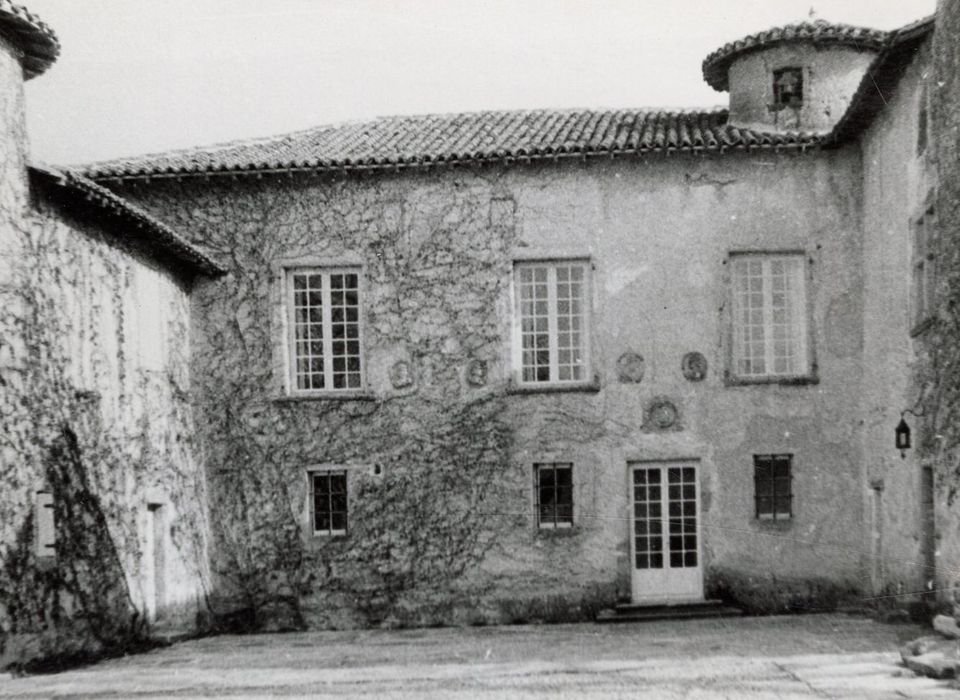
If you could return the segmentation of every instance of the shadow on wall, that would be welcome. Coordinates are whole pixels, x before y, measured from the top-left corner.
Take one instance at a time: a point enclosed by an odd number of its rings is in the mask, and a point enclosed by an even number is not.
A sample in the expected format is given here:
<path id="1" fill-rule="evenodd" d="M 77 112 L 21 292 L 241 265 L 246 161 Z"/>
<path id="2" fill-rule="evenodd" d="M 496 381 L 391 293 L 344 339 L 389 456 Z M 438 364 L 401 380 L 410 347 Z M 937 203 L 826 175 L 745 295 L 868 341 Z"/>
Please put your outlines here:
<path id="1" fill-rule="evenodd" d="M 17 671 L 55 670 L 99 657 L 141 648 L 147 645 L 147 624 L 133 604 L 115 541 L 112 537 L 99 499 L 91 489 L 76 434 L 69 426 L 64 426 L 49 450 L 45 467 L 47 482 L 54 495 L 57 530 L 55 557 L 39 557 L 35 543 L 35 518 L 32 513 L 24 520 L 8 557 L 0 569 L 0 667 Z"/>

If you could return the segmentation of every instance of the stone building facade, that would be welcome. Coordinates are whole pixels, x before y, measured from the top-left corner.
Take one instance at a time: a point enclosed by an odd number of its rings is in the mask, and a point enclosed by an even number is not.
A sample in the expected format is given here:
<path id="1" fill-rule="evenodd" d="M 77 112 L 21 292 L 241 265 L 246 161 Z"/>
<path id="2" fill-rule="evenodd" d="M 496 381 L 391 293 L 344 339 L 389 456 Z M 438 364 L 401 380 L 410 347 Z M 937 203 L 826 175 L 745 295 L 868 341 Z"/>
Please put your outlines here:
<path id="1" fill-rule="evenodd" d="M 300 592 L 307 618 L 320 624 L 370 624 L 412 609 L 415 622 L 449 614 L 450 600 L 493 619 L 520 600 L 649 601 L 758 587 L 774 590 L 780 606 L 817 605 L 804 596 L 828 583 L 839 594 L 921 591 L 932 577 L 917 561 L 934 553 L 919 501 L 924 473 L 913 452 L 904 463 L 890 437 L 915 385 L 910 320 L 910 226 L 932 180 L 927 158 L 914 156 L 932 19 L 889 33 L 818 23 L 769 30 L 708 55 L 703 75 L 713 87 L 730 91 L 730 113 L 534 112 L 400 118 L 316 130 L 277 139 L 96 165 L 88 173 L 188 232 L 218 259 L 232 258 L 232 273 L 197 295 L 198 342 L 242 310 L 236 331 L 199 354 L 197 371 L 245 405 L 204 418 L 213 468 L 231 471 L 231 489 L 244 480 L 242 463 L 277 480 L 304 550 L 280 587 Z M 328 267 L 354 270 L 362 288 L 361 391 L 297 391 L 293 279 L 301 269 L 322 275 Z M 524 365 L 524 300 L 526 275 L 542 274 L 547 328 L 558 321 L 570 265 L 583 270 L 582 373 L 560 375 L 562 337 L 544 334 L 544 377 Z M 311 536 L 311 473 L 346 473 L 349 531 L 342 537 Z M 453 522 L 479 530 L 469 568 L 418 570 L 422 542 L 448 541 Z M 503 431 L 500 468 L 465 480 L 441 506 L 433 471 L 465 469 Z M 401 417 L 425 414 L 424 400 L 457 419 L 481 400 L 497 402 L 482 430 Z M 407 505 L 428 487 L 437 531 L 405 531 L 406 504 L 387 507 L 402 482 Z M 562 486 L 571 522 L 545 527 L 542 498 L 558 495 L 538 482 L 544 472 Z M 426 443 L 457 462 L 440 465 L 397 452 L 397 440 Z M 646 571 L 678 554 L 696 573 Z M 878 107 L 868 86 L 880 78 L 893 101 Z M 254 413 L 256 432 L 223 421 Z M 659 508 L 685 514 L 658 524 L 649 515 Z M 485 368 L 482 386 L 465 380 L 477 362 Z M 256 445 L 237 455 L 237 429 Z M 648 479 L 665 479 L 658 505 Z M 668 480 L 693 475 L 693 490 Z M 673 493 L 690 493 L 689 503 L 670 502 Z M 355 600 L 377 602 L 357 613 Z M 239 378 L 239 366 L 259 368 Z M 473 478 L 491 485 L 478 493 Z"/>
<path id="2" fill-rule="evenodd" d="M 591 618 L 601 606 L 728 597 L 762 610 L 817 608 L 839 598 L 914 593 L 955 583 L 936 555 L 949 547 L 946 483 L 923 451 L 895 449 L 894 426 L 918 400 L 919 318 L 931 308 L 924 275 L 931 191 L 937 192 L 936 121 L 927 116 L 935 39 L 932 17 L 891 33 L 816 22 L 765 31 L 714 51 L 703 63 L 707 83 L 730 92 L 730 110 L 707 112 L 541 111 L 389 118 L 252 141 L 90 165 L 83 175 L 34 170 L 36 215 L 55 221 L 59 240 L 92 248 L 63 289 L 79 286 L 126 309 L 124 280 L 155 259 L 149 285 L 165 309 L 134 323 L 149 339 L 104 347 L 82 330 L 66 364 L 100 425 L 125 415 L 132 428 L 118 428 L 120 449 L 151 469 L 126 471 L 124 490 L 111 489 L 116 517 L 136 539 L 158 503 L 167 504 L 179 605 L 194 615 L 209 597 L 217 613 L 246 609 L 260 628 L 427 624 Z M 126 248 L 72 222 L 72 209 L 47 201 L 59 187 L 90 192 L 153 222 L 142 242 L 164 235 L 168 245 Z M 148 617 L 157 592 L 128 572 L 131 606 Z M 79 298 L 72 318 L 95 320 L 109 305 Z M 124 272 L 107 285 L 99 271 L 108 261 Z M 126 367 L 146 347 L 151 368 Z M 120 546 L 120 569 L 138 556 Z M 146 421 L 136 448 L 124 441 Z"/>

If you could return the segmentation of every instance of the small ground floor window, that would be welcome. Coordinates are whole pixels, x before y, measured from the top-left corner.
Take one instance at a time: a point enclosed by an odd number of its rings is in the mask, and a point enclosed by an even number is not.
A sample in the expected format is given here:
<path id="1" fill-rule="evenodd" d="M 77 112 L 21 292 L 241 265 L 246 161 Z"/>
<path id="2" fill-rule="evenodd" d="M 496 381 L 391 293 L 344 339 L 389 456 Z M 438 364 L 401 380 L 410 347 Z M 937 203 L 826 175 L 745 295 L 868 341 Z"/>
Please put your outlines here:
<path id="1" fill-rule="evenodd" d="M 573 508 L 572 463 L 538 463 L 534 465 L 537 520 L 539 529 L 569 528 L 573 526 Z"/>
<path id="2" fill-rule="evenodd" d="M 346 534 L 348 518 L 347 476 L 345 471 L 317 471 L 309 473 L 310 478 L 312 513 L 313 531 L 315 535 L 329 536 Z"/>
<path id="3" fill-rule="evenodd" d="M 789 520 L 792 516 L 792 455 L 787 454 L 769 455 L 754 455 L 755 485 L 756 518 L 763 520 Z"/>

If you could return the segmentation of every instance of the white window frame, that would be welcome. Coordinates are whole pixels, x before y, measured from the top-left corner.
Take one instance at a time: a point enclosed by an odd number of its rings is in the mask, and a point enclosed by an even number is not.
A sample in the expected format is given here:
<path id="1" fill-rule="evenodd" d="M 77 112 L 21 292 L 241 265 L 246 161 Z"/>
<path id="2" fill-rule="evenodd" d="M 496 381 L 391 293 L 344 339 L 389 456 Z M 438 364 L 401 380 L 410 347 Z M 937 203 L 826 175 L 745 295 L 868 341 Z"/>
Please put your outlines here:
<path id="1" fill-rule="evenodd" d="M 533 260 L 514 260 L 512 273 L 513 315 L 512 363 L 514 382 L 520 387 L 561 387 L 593 384 L 591 351 L 592 331 L 592 264 L 588 258 L 557 258 Z M 549 359 L 549 381 L 523 380 L 523 328 L 522 303 L 519 272 L 522 268 L 547 268 Z M 576 379 L 559 379 L 559 337 L 557 325 L 557 267 L 580 266 L 583 270 L 581 309 L 582 326 L 581 330 L 582 376 Z"/>
<path id="2" fill-rule="evenodd" d="M 813 376 L 813 367 L 810 336 L 809 283 L 806 256 L 802 251 L 788 250 L 784 251 L 738 251 L 729 253 L 731 306 L 729 375 L 735 380 L 741 382 L 762 382 L 809 378 Z M 779 372 L 775 370 L 775 339 L 773 316 L 773 289 L 771 267 L 774 261 L 793 260 L 797 262 L 799 289 L 793 291 L 797 295 L 794 322 L 800 326 L 793 331 L 794 353 L 800 366 L 793 371 Z M 763 302 L 761 307 L 763 330 L 764 372 L 744 373 L 740 371 L 740 360 L 745 359 L 743 338 L 740 332 L 743 323 L 741 302 L 739 297 L 737 263 L 745 260 L 759 260 L 762 264 L 762 288 Z"/>
<path id="3" fill-rule="evenodd" d="M 307 469 L 307 481 L 309 532 L 316 537 L 325 537 L 329 538 L 346 536 L 349 532 L 351 511 L 350 504 L 350 483 L 349 470 L 344 467 L 320 467 Z M 344 494 L 346 507 L 344 528 L 333 529 L 331 520 L 331 528 L 324 530 L 318 530 L 316 526 L 316 513 L 314 480 L 316 476 L 342 476 L 344 480 Z"/>
<path id="4" fill-rule="evenodd" d="M 54 496 L 52 492 L 47 490 L 40 490 L 35 493 L 34 519 L 36 554 L 38 559 L 48 559 L 56 557 L 56 522 Z"/>
<path id="5" fill-rule="evenodd" d="M 367 386 L 364 346 L 364 324 L 363 301 L 365 297 L 364 274 L 361 266 L 348 265 L 330 266 L 315 265 L 311 266 L 292 266 L 284 268 L 284 289 L 286 328 L 287 360 L 286 383 L 289 395 L 306 396 L 347 394 L 365 391 Z M 298 387 L 298 359 L 297 352 L 295 290 L 294 279 L 295 275 L 322 275 L 322 337 L 324 377 L 324 386 L 318 389 Z M 334 387 L 332 324 L 330 297 L 330 276 L 338 274 L 357 274 L 357 311 L 360 375 L 359 386 Z"/>

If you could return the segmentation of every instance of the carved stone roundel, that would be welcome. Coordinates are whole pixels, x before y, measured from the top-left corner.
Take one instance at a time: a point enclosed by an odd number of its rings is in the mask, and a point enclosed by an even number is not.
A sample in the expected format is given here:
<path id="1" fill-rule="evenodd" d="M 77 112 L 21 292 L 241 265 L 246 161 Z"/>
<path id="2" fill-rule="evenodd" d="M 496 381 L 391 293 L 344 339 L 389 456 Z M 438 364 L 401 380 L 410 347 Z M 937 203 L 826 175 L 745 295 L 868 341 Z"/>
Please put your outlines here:
<path id="1" fill-rule="evenodd" d="M 627 351 L 621 355 L 617 361 L 617 374 L 618 378 L 621 383 L 639 383 L 643 378 L 645 370 L 645 362 L 643 357 L 639 354 L 631 351 Z"/>
<path id="2" fill-rule="evenodd" d="M 682 363 L 682 372 L 684 377 L 690 381 L 700 381 L 706 377 L 707 371 L 707 360 L 700 352 L 689 352 L 683 356 Z"/>
<path id="3" fill-rule="evenodd" d="M 676 423 L 678 415 L 676 407 L 671 401 L 664 399 L 660 399 L 653 402 L 650 408 L 650 418 L 655 427 L 662 429 L 666 429 L 671 427 Z"/>
<path id="4" fill-rule="evenodd" d="M 467 370 L 467 378 L 468 384 L 474 387 L 479 387 L 485 385 L 487 381 L 487 365 L 485 361 L 478 359 L 474 359 L 469 364 Z"/>
<path id="5" fill-rule="evenodd" d="M 412 384 L 412 374 L 409 363 L 402 361 L 398 361 L 391 367 L 390 376 L 392 386 L 397 389 L 406 388 Z"/>

